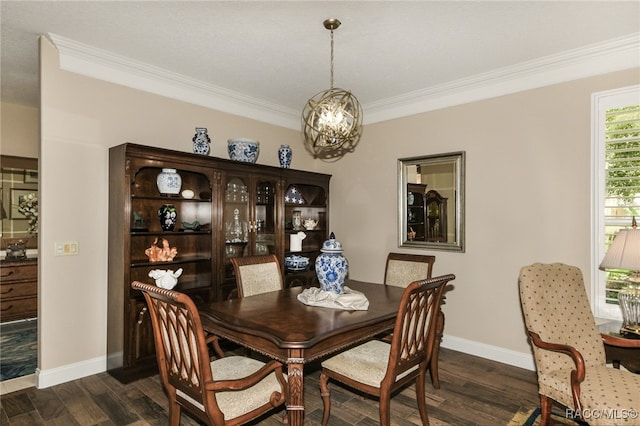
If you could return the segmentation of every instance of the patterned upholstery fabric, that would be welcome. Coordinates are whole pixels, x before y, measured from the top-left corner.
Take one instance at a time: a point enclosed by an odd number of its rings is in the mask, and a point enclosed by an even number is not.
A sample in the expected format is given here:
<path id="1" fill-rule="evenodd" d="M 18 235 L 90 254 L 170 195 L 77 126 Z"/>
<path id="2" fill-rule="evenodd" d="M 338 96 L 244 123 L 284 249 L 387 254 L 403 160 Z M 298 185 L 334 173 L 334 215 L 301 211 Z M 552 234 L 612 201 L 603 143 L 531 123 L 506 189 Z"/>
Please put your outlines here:
<path id="1" fill-rule="evenodd" d="M 405 288 L 412 282 L 431 278 L 431 270 L 435 261 L 435 256 L 429 255 L 418 255 L 390 252 L 387 257 L 384 281 L 385 285 L 390 285 Z"/>
<path id="2" fill-rule="evenodd" d="M 429 273 L 429 265 L 426 263 L 407 261 L 393 260 L 389 262 L 385 279 L 385 284 L 400 287 L 407 287 L 411 282 L 429 278 L 428 271 Z"/>
<path id="3" fill-rule="evenodd" d="M 559 263 L 549 264 L 537 263 L 521 268 L 519 280 L 520 297 L 527 329 L 538 334 L 544 342 L 570 345 L 583 355 L 585 366 L 585 379 L 580 385 L 583 410 L 596 410 L 599 418 L 591 417 L 587 419 L 592 425 L 623 424 L 637 424 L 638 418 L 620 418 L 633 409 L 640 412 L 640 376 L 627 372 L 606 367 L 604 346 L 588 302 L 580 268 Z M 570 374 L 576 367 L 570 356 L 565 353 L 545 350 L 532 344 L 538 375 L 539 393 L 549 397 L 570 408 L 574 405 L 571 391 Z M 599 414 L 613 411 L 615 416 L 607 416 Z"/>
<path id="4" fill-rule="evenodd" d="M 341 353 L 323 362 L 322 367 L 329 369 L 359 382 L 364 383 L 373 387 L 379 388 L 388 368 L 390 348 L 391 344 L 377 340 L 372 340 L 354 348 Z M 412 368 L 398 375 L 399 379 L 420 367 L 417 365 Z"/>
<path id="5" fill-rule="evenodd" d="M 281 290 L 283 285 L 280 271 L 277 263 L 259 263 L 257 264 L 243 265 L 239 267 L 240 273 L 242 277 L 243 296 L 246 297 L 267 292 Z"/>
<path id="6" fill-rule="evenodd" d="M 230 392 L 217 392 L 215 396 L 218 405 L 220 409 L 224 414 L 226 419 L 232 419 L 268 403 L 274 392 L 281 392 L 281 387 L 275 376 L 275 373 L 272 373 L 257 384 L 245 390 Z M 212 361 L 211 366 L 214 376 L 214 380 L 226 380 L 246 377 L 252 374 L 265 365 L 263 362 L 246 357 L 238 356 L 229 356 Z M 204 411 L 204 407 L 202 403 L 197 401 L 178 389 L 177 394 L 188 400 L 197 407 Z"/>

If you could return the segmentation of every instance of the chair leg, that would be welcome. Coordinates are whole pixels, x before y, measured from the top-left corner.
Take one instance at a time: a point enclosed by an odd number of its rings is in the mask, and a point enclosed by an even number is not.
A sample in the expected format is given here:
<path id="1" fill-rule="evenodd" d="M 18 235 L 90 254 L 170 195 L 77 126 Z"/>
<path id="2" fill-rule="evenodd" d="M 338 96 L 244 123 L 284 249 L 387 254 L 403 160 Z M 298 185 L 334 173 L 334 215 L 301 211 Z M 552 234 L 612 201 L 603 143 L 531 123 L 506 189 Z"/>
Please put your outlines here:
<path id="1" fill-rule="evenodd" d="M 423 426 L 428 426 L 429 422 L 428 417 L 426 405 L 426 396 L 425 387 L 426 385 L 425 374 L 419 374 L 416 380 L 416 400 L 422 422 Z"/>
<path id="2" fill-rule="evenodd" d="M 390 400 L 391 396 L 389 391 L 381 388 L 381 392 L 379 398 L 379 408 L 380 422 L 381 426 L 390 426 Z"/>
<path id="3" fill-rule="evenodd" d="M 181 408 L 179 404 L 174 400 L 169 400 L 169 425 L 172 426 L 178 426 L 180 425 L 181 415 Z"/>
<path id="4" fill-rule="evenodd" d="M 552 405 L 552 399 L 544 395 L 540 395 L 541 415 L 540 426 L 547 426 L 550 424 L 550 420 Z"/>
<path id="5" fill-rule="evenodd" d="M 323 402 L 323 411 L 322 426 L 327 426 L 329 421 L 331 404 L 330 397 L 330 392 L 328 386 L 328 376 L 322 371 L 320 375 L 319 382 L 320 389 Z"/>
<path id="6" fill-rule="evenodd" d="M 434 347 L 432 353 L 432 357 L 430 362 L 429 369 L 432 384 L 435 389 L 440 389 L 440 385 L 438 371 L 438 367 L 439 351 L 443 334 L 445 318 L 444 314 L 441 309 L 438 314 L 438 318 L 436 326 L 436 334 L 434 342 Z"/>

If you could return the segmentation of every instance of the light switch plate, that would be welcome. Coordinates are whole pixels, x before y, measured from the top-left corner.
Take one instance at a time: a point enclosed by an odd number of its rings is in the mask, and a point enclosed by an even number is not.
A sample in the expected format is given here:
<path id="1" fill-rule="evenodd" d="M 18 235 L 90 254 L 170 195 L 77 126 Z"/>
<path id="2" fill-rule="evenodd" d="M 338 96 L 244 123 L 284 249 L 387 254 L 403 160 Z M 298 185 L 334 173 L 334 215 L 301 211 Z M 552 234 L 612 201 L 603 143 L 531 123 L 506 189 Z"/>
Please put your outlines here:
<path id="1" fill-rule="evenodd" d="M 77 241 L 70 241 L 66 242 L 56 242 L 54 252 L 55 256 L 59 256 L 78 255 L 79 247 Z"/>

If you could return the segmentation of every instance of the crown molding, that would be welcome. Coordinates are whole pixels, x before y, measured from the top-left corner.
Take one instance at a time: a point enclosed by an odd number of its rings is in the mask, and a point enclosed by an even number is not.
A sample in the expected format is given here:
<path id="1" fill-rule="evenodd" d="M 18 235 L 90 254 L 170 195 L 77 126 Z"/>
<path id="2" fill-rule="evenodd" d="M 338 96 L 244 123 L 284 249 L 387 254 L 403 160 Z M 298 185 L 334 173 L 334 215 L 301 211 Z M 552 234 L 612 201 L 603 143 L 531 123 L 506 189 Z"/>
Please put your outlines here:
<path id="1" fill-rule="evenodd" d="M 370 103 L 363 105 L 365 124 L 370 124 L 532 89 L 559 83 L 640 66 L 640 32 L 630 35 L 545 57 L 504 68 Z M 296 130 L 300 127 L 300 111 L 291 109 L 232 91 L 80 43 L 49 32 L 48 36 L 60 53 L 60 69 L 217 110 Z"/>
<path id="2" fill-rule="evenodd" d="M 59 52 L 60 66 L 63 70 L 178 100 L 284 127 L 300 130 L 300 111 L 287 108 L 194 79 L 157 67 L 100 49 L 57 35 L 49 33 L 48 36 Z"/>
<path id="3" fill-rule="evenodd" d="M 640 67 L 640 33 L 635 33 L 630 35 L 544 57 L 435 86 L 375 102 L 363 105 L 365 124 L 389 120 L 449 107 L 524 91 L 569 81 L 632 68 Z"/>

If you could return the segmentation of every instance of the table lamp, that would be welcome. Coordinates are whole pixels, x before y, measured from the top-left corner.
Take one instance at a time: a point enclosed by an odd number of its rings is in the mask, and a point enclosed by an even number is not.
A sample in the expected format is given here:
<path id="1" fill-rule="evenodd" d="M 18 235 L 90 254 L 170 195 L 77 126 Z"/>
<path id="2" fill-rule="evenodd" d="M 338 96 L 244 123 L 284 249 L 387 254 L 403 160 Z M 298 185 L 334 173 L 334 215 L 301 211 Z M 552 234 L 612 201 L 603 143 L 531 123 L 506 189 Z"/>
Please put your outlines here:
<path id="1" fill-rule="evenodd" d="M 633 271 L 630 277 L 625 278 L 628 284 L 626 288 L 619 291 L 618 295 L 618 299 L 623 315 L 623 324 L 621 329 L 621 333 L 627 335 L 640 338 L 640 229 L 637 229 L 637 223 L 635 217 L 632 218 L 632 229 L 621 229 L 615 237 L 609 249 L 599 267 L 602 270 L 608 269 L 627 270 Z"/>

